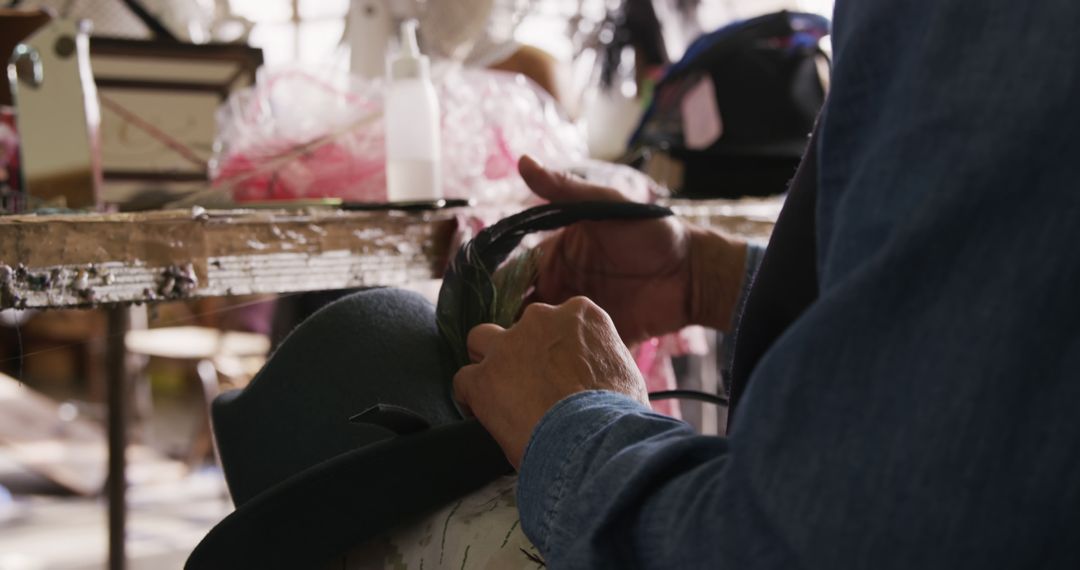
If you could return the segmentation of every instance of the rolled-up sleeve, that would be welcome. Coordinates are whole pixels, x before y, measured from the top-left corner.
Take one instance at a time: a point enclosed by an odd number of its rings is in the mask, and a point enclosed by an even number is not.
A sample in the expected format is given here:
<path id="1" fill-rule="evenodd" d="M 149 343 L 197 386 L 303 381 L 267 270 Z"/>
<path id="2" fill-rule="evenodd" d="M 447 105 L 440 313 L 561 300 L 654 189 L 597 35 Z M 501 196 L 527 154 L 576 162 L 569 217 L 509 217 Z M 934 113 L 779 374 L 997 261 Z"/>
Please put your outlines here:
<path id="1" fill-rule="evenodd" d="M 725 505 L 725 461 L 727 446 L 725 439 L 696 435 L 686 423 L 655 413 L 630 398 L 613 392 L 591 391 L 570 396 L 553 407 L 539 423 L 526 450 L 519 480 L 518 497 L 523 529 L 546 556 L 551 568 L 696 567 L 721 555 L 712 526 L 699 524 L 703 520 L 714 520 L 717 513 L 738 511 Z"/>

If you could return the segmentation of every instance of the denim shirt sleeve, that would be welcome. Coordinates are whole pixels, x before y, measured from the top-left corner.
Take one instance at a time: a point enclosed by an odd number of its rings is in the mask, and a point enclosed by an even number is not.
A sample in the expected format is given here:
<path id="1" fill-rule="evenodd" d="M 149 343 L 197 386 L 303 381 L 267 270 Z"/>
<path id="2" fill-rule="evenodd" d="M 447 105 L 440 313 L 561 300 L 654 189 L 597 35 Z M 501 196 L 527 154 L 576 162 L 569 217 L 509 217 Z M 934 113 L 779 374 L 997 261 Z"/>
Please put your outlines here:
<path id="1" fill-rule="evenodd" d="M 785 568 L 792 555 L 764 520 L 747 482 L 728 469 L 729 447 L 727 439 L 695 434 L 688 424 L 654 412 L 626 396 L 609 391 L 587 391 L 567 397 L 549 411 L 535 429 L 524 456 L 519 478 L 518 499 L 522 529 L 542 553 L 549 568 L 562 569 L 684 568 L 717 567 L 719 561 L 729 562 L 733 568 L 760 567 Z M 747 535 L 757 538 L 752 542 L 739 539 Z"/>
<path id="2" fill-rule="evenodd" d="M 587 391 L 567 397 L 550 410 L 538 425 L 524 455 L 517 496 L 524 531 L 545 555 L 550 568 L 618 568 L 638 566 L 650 560 L 666 566 L 677 559 L 665 557 L 674 554 L 694 560 L 700 553 L 685 551 L 664 553 L 664 545 L 677 550 L 679 541 L 662 539 L 668 531 L 675 530 L 683 538 L 690 538 L 698 531 L 686 525 L 686 502 L 694 500 L 694 490 L 711 477 L 701 470 L 698 475 L 674 479 L 670 465 L 672 461 L 685 469 L 696 463 L 704 466 L 722 461 L 725 445 L 723 439 L 695 436 L 687 424 L 655 413 L 625 395 L 604 391 Z M 618 547 L 623 541 L 605 547 L 603 536 L 634 536 L 640 529 L 663 544 L 641 544 L 644 551 L 632 553 Z M 622 520 L 617 513 L 654 494 L 658 483 L 666 483 L 662 496 L 682 498 L 655 500 L 645 516 Z M 618 481 L 619 492 L 610 494 L 612 481 Z"/>

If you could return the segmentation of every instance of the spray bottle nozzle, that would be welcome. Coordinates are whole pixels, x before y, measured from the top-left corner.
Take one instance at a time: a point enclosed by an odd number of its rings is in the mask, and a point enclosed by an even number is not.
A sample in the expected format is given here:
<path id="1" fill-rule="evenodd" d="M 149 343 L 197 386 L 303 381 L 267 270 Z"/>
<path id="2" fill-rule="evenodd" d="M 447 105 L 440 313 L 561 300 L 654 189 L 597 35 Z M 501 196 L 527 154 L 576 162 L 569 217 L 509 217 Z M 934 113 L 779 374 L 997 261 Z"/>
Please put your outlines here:
<path id="1" fill-rule="evenodd" d="M 417 37 L 417 20 L 407 20 L 400 26 L 400 48 L 397 54 L 388 60 L 388 71 L 390 79 L 422 78 L 427 79 L 428 75 L 428 58 L 419 52 Z"/>
<path id="2" fill-rule="evenodd" d="M 400 33 L 401 48 L 404 53 L 411 57 L 417 57 L 420 55 L 417 37 L 417 28 L 418 24 L 415 19 L 410 19 L 405 21 L 401 24 Z"/>

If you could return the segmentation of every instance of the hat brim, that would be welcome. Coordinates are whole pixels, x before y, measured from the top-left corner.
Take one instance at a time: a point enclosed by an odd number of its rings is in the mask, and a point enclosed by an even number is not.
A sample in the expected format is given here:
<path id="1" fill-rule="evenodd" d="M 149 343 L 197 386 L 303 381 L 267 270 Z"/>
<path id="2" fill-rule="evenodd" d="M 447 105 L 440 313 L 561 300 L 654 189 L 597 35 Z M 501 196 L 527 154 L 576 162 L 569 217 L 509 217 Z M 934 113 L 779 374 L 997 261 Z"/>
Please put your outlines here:
<path id="1" fill-rule="evenodd" d="M 302 471 L 247 501 L 215 526 L 192 552 L 184 568 L 289 568 L 318 567 L 360 544 L 477 489 L 512 470 L 499 446 L 476 420 L 469 419 L 435 427 L 415 434 L 391 438 L 342 454 Z"/>

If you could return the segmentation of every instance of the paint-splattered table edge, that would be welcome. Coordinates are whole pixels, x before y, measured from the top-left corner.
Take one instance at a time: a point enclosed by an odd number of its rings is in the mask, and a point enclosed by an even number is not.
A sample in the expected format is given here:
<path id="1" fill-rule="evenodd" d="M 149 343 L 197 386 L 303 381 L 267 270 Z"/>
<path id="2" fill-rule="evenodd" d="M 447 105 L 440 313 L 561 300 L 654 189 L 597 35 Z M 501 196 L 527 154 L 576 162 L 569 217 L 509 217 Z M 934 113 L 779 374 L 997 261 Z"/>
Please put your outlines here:
<path id="1" fill-rule="evenodd" d="M 324 209 L 294 210 L 207 210 L 200 208 L 137 213 L 0 217 L 0 308 L 65 308 L 266 293 L 284 293 L 372 286 L 394 286 L 439 278 L 449 253 L 470 231 L 524 207 L 502 206 L 460 208 L 421 212 L 358 212 Z M 681 216 L 693 222 L 752 239 L 767 239 L 780 208 L 779 199 L 722 201 L 672 201 L 668 204 Z"/>

